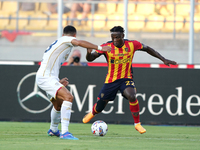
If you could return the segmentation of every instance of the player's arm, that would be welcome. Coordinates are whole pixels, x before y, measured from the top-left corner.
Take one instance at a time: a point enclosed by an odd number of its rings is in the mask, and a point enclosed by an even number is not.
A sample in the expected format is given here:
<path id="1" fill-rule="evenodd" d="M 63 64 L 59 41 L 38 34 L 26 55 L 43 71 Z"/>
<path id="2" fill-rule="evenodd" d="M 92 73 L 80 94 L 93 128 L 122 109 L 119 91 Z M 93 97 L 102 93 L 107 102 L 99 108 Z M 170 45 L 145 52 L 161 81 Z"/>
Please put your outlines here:
<path id="1" fill-rule="evenodd" d="M 96 59 L 96 58 L 100 56 L 96 51 L 92 53 L 92 49 L 87 49 L 87 52 L 86 57 L 87 61 L 91 62 L 92 61 Z"/>
<path id="2" fill-rule="evenodd" d="M 168 66 L 170 66 L 170 64 L 174 65 L 178 64 L 174 61 L 172 61 L 165 58 L 160 54 L 152 48 L 148 46 L 143 44 L 143 48 L 139 50 L 144 51 L 146 52 L 152 56 L 153 56 L 161 60 L 161 62 L 162 60 L 164 64 Z"/>
<path id="3" fill-rule="evenodd" d="M 107 46 L 102 46 L 104 47 L 96 45 L 86 41 L 82 40 L 73 39 L 71 42 L 74 46 L 79 46 L 90 49 L 95 49 L 103 51 L 107 51 L 110 52 L 111 51 L 111 47 Z"/>

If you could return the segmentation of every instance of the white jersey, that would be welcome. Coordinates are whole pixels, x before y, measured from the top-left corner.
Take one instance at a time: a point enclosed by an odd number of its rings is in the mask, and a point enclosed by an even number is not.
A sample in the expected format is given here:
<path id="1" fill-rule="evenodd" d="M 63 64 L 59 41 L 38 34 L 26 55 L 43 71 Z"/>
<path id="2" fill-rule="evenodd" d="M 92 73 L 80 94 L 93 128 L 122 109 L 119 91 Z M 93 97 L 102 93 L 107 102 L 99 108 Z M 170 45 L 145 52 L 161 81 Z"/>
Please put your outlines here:
<path id="1" fill-rule="evenodd" d="M 43 58 L 41 62 L 41 65 L 38 71 L 37 70 L 37 74 L 38 76 L 49 77 L 54 76 L 58 77 L 59 75 L 59 70 L 61 66 L 67 59 L 73 47 L 72 43 L 70 42 L 74 39 L 76 39 L 75 37 L 67 36 L 62 36 L 62 37 L 53 42 L 46 50 L 43 56 Z"/>

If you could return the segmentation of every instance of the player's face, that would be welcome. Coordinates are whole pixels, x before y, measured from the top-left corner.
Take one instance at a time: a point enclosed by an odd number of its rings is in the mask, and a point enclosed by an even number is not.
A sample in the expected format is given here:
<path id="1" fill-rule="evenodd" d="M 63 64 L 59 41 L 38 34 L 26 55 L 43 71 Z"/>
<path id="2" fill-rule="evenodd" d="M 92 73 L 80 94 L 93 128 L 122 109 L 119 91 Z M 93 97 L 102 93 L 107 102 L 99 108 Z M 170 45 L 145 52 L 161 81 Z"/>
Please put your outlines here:
<path id="1" fill-rule="evenodd" d="M 113 44 L 117 47 L 122 47 L 124 43 L 124 34 L 119 32 L 114 32 L 110 34 L 112 35 L 111 36 Z"/>

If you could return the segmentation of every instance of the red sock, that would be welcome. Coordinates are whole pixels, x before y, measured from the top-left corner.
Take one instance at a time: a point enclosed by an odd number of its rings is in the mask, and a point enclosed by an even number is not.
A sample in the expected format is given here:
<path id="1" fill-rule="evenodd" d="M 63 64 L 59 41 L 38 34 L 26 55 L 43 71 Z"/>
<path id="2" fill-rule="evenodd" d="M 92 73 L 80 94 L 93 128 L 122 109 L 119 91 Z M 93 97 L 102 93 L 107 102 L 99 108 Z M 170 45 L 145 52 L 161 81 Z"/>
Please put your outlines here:
<path id="1" fill-rule="evenodd" d="M 130 110 L 134 120 L 134 123 L 139 123 L 140 121 L 139 108 L 139 104 L 137 98 L 136 101 L 132 102 L 129 102 Z"/>
<path id="2" fill-rule="evenodd" d="M 97 104 L 96 102 L 93 106 L 92 113 L 94 115 L 98 113 L 96 110 L 96 106 Z"/>

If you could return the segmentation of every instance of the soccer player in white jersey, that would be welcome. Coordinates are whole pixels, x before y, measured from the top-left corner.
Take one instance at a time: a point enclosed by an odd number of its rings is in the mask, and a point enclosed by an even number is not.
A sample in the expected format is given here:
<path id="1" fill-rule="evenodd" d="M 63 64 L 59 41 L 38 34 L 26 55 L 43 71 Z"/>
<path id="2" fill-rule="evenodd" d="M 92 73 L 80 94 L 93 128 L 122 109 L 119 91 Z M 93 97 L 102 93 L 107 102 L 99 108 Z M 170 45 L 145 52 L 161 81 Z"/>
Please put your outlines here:
<path id="1" fill-rule="evenodd" d="M 78 138 L 74 137 L 68 130 L 69 123 L 71 114 L 71 110 L 73 99 L 73 95 L 69 92 L 65 86 L 69 85 L 68 84 L 68 80 L 67 78 L 59 79 L 59 70 L 61 66 L 67 59 L 71 51 L 74 46 L 80 46 L 85 48 L 96 49 L 104 51 L 111 51 L 111 47 L 108 46 L 102 47 L 83 40 L 77 40 L 76 37 L 76 30 L 73 26 L 67 25 L 63 30 L 63 36 L 59 38 L 55 41 L 45 50 L 41 64 L 41 65 L 38 70 L 36 76 L 36 80 L 37 84 L 42 90 L 46 91 L 47 94 L 51 101 L 53 105 L 53 107 L 51 111 L 51 123 L 49 131 L 46 133 L 50 136 L 57 136 L 61 138 L 61 139 L 65 139 L 78 140 Z M 58 125 L 61 120 L 61 134 L 58 129 Z"/>

